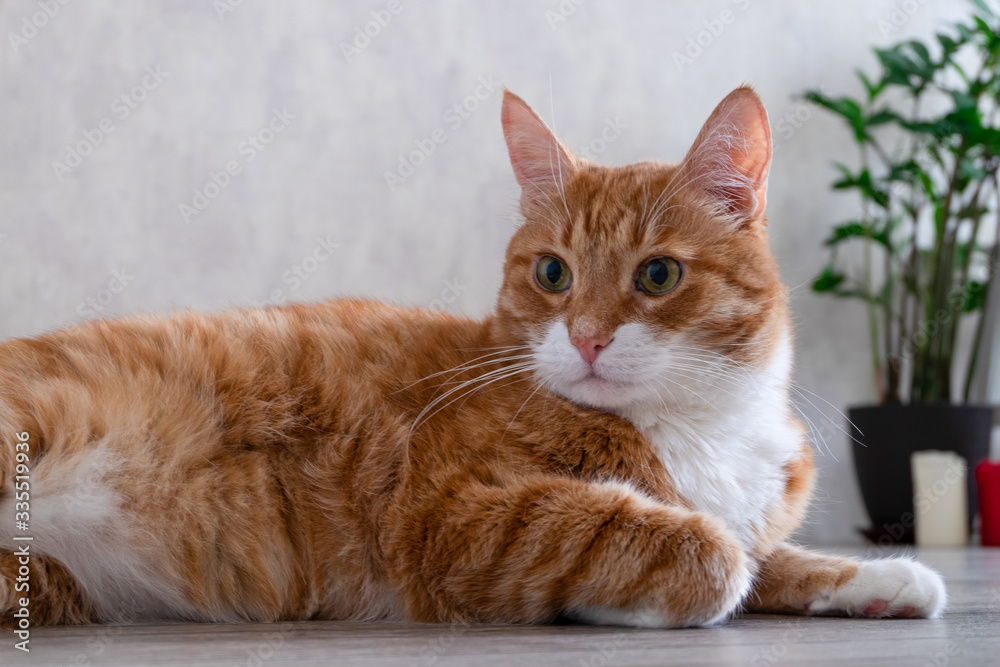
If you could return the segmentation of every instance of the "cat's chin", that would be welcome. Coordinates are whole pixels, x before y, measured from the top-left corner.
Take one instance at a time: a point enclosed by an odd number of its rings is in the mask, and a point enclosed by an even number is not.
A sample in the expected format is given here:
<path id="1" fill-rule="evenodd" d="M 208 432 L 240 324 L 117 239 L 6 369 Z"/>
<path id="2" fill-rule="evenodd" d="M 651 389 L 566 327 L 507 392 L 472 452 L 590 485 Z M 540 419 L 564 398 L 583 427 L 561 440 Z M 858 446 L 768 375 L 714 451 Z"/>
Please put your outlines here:
<path id="1" fill-rule="evenodd" d="M 555 392 L 576 403 L 590 407 L 607 410 L 625 407 L 635 402 L 638 398 L 637 393 L 641 389 L 641 385 L 633 382 L 612 380 L 592 374 L 585 377 L 574 380 L 554 381 L 551 387 Z"/>

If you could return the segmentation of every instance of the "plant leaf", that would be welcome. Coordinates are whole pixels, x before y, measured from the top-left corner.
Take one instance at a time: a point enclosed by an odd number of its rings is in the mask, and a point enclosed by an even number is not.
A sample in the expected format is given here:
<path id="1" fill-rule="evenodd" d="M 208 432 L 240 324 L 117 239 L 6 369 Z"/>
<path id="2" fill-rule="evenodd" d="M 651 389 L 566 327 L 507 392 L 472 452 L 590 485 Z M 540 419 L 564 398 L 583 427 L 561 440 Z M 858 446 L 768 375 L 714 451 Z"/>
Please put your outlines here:
<path id="1" fill-rule="evenodd" d="M 938 33 L 936 36 L 942 47 L 942 55 L 943 59 L 947 60 L 953 52 L 954 53 L 959 47 L 959 43 L 946 34 Z"/>
<path id="2" fill-rule="evenodd" d="M 831 265 L 826 265 L 822 271 L 814 280 L 812 286 L 812 290 L 819 293 L 826 292 L 832 292 L 845 281 L 845 276 L 836 271 Z"/>
<path id="3" fill-rule="evenodd" d="M 855 72 L 859 79 L 865 87 L 868 97 L 869 102 L 872 102 L 884 89 L 884 83 L 880 82 L 877 84 L 872 83 L 865 73 L 858 68 Z"/>
<path id="4" fill-rule="evenodd" d="M 972 312 L 983 308 L 985 304 L 987 292 L 987 285 L 978 281 L 969 281 L 965 288 L 962 311 L 966 313 Z"/>
<path id="5" fill-rule="evenodd" d="M 805 98 L 822 107 L 827 109 L 840 116 L 851 126 L 854 131 L 856 139 L 860 144 L 867 140 L 867 135 L 865 118 L 861 104 L 851 98 L 845 97 L 835 98 L 829 97 L 818 91 L 813 90 L 806 93 Z"/>
<path id="6" fill-rule="evenodd" d="M 890 247 L 888 233 L 884 230 L 877 230 L 872 224 L 862 221 L 851 221 L 835 227 L 832 231 L 831 236 L 824 241 L 824 245 L 831 246 L 851 238 L 859 238 L 871 240 L 889 249 Z"/>
<path id="7" fill-rule="evenodd" d="M 932 69 L 934 65 L 928 50 L 924 44 L 915 40 L 911 40 L 908 44 L 910 48 L 917 56 L 927 68 Z"/>
<path id="8" fill-rule="evenodd" d="M 989 17 L 993 17 L 994 13 L 992 10 L 984 0 L 970 0 L 985 16 Z"/>

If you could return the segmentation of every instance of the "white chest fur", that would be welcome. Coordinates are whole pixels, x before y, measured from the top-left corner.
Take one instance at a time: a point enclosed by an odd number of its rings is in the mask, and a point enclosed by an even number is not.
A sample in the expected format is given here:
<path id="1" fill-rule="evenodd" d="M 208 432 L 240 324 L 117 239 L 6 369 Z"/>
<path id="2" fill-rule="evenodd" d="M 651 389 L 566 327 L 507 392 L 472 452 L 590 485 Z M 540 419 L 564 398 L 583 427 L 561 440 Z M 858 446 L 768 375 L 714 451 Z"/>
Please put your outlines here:
<path id="1" fill-rule="evenodd" d="M 720 381 L 719 376 L 685 380 L 687 391 L 674 389 L 673 394 L 678 400 L 639 410 L 621 411 L 650 441 L 673 480 L 678 492 L 698 510 L 720 517 L 748 549 L 766 521 L 769 508 L 780 500 L 786 484 L 784 466 L 798 451 L 802 443 L 800 431 L 789 421 L 785 383 L 790 371 L 790 349 L 783 343 L 770 368 L 758 375 Z"/>
<path id="2" fill-rule="evenodd" d="M 754 543 L 758 530 L 763 527 L 769 507 L 778 502 L 785 487 L 783 467 L 797 448 L 796 436 L 793 432 L 783 433 L 780 425 L 773 425 L 772 429 L 761 428 L 762 424 L 745 424 L 745 432 L 707 428 L 690 420 L 672 418 L 668 416 L 641 430 L 653 445 L 681 495 L 699 510 L 720 517 L 748 549 Z"/>

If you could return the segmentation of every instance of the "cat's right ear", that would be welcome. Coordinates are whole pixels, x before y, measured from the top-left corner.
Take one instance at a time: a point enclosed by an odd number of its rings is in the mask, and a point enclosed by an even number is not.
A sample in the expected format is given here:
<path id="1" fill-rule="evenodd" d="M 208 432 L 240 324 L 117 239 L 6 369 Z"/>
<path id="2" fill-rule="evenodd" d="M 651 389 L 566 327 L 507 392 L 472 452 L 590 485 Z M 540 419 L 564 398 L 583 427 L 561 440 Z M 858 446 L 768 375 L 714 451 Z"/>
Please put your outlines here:
<path id="1" fill-rule="evenodd" d="M 529 197 L 548 192 L 562 183 L 575 171 L 575 158 L 539 117 L 519 96 L 505 90 L 503 99 L 501 117 L 504 135 L 515 177 L 522 188 L 523 196 Z"/>

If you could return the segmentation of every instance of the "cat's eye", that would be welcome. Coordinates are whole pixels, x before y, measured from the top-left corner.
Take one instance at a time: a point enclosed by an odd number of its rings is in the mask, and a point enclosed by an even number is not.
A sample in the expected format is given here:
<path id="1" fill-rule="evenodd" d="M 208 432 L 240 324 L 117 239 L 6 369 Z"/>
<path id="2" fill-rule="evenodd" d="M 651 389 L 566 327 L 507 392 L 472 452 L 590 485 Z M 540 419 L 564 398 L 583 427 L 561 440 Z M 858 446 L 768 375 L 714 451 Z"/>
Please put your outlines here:
<path id="1" fill-rule="evenodd" d="M 636 282 L 636 287 L 647 294 L 656 295 L 662 295 L 674 289 L 680 281 L 682 276 L 682 269 L 680 264 L 677 260 L 667 257 L 658 257 L 647 260 L 640 266 Z"/>
<path id="2" fill-rule="evenodd" d="M 548 255 L 544 255 L 537 261 L 535 274 L 538 284 L 546 290 L 553 292 L 562 292 L 569 288 L 572 279 L 572 275 L 568 266 L 561 259 Z"/>

